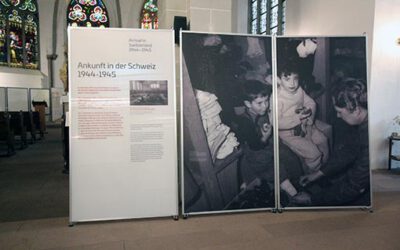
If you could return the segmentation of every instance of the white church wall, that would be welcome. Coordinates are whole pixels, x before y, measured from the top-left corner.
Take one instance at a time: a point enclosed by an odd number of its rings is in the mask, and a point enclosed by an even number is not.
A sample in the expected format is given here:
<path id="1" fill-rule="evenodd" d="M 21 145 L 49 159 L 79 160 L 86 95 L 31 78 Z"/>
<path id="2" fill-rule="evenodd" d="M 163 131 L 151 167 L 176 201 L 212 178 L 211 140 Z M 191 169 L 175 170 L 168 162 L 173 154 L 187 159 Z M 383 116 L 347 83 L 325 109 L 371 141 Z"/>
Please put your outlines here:
<path id="1" fill-rule="evenodd" d="M 183 16 L 188 18 L 189 0 L 161 0 L 163 1 L 159 1 L 161 10 L 160 28 L 168 29 L 172 29 L 174 26 L 174 17 L 177 16 Z"/>
<path id="2" fill-rule="evenodd" d="M 139 26 L 140 12 L 142 7 L 143 1 L 139 0 L 132 1 L 126 0 L 120 0 L 121 14 L 122 25 L 120 26 L 123 28 L 139 28 Z"/>
<path id="3" fill-rule="evenodd" d="M 397 116 L 400 116 L 400 103 L 399 99 L 400 95 L 400 44 L 397 43 L 400 36 L 400 6 L 398 0 L 380 0 L 376 2 L 375 13 L 374 32 L 371 67 L 370 104 L 370 136 L 373 143 L 370 147 L 372 154 L 371 158 L 372 166 L 383 169 L 388 168 L 388 137 L 393 132 L 400 133 L 400 124 L 396 124 L 393 119 Z M 392 161 L 392 168 L 400 168 L 400 162 Z"/>
<path id="4" fill-rule="evenodd" d="M 195 31 L 214 32 L 232 32 L 231 18 L 232 14 L 232 0 L 220 0 L 216 1 L 210 0 L 205 0 L 201 1 L 191 0 L 189 9 L 190 13 L 190 26 L 191 30 Z"/>
<path id="5" fill-rule="evenodd" d="M 323 35 L 321 36 L 360 35 L 367 34 L 368 42 L 368 49 L 367 54 L 370 63 L 372 48 L 373 27 L 375 0 L 337 0 L 333 1 L 329 0 L 286 0 L 286 18 L 285 35 Z"/>
<path id="6" fill-rule="evenodd" d="M 232 0 L 232 14 L 231 18 L 232 26 L 232 32 L 244 34 L 248 33 L 248 1 L 238 0 Z"/>

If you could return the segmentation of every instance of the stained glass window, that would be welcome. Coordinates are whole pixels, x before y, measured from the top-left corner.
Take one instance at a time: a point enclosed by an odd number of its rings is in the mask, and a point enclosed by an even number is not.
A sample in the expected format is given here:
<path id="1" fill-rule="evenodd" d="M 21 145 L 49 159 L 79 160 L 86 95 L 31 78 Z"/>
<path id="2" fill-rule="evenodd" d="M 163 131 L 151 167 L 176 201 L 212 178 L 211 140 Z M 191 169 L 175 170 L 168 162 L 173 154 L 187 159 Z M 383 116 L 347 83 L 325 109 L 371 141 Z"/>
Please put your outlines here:
<path id="1" fill-rule="evenodd" d="M 157 0 L 145 0 L 143 4 L 143 7 L 141 13 L 141 20 L 140 25 L 142 29 L 158 29 L 158 11 Z"/>
<path id="2" fill-rule="evenodd" d="M 8 16 L 9 30 L 9 38 L 10 58 L 10 62 L 12 66 L 17 66 L 22 67 L 23 65 L 23 48 L 22 39 L 23 31 L 22 22 L 22 18 L 17 10 L 14 9 Z"/>
<path id="3" fill-rule="evenodd" d="M 0 2 L 0 65 L 7 65 L 7 48 L 6 43 L 7 39 L 6 28 L 6 19 L 3 7 Z"/>
<path id="4" fill-rule="evenodd" d="M 249 32 L 253 34 L 283 34 L 284 31 L 285 17 L 286 0 L 249 0 Z"/>
<path id="5" fill-rule="evenodd" d="M 39 42 L 38 23 L 39 25 L 38 15 L 37 2 L 34 0 L 0 0 L 0 65 L 5 66 L 35 69 L 39 68 Z"/>
<path id="6" fill-rule="evenodd" d="M 107 8 L 102 0 L 72 0 L 69 4 L 67 12 L 67 21 L 68 25 L 72 26 L 95 27 L 102 27 L 102 28 L 110 26 Z"/>

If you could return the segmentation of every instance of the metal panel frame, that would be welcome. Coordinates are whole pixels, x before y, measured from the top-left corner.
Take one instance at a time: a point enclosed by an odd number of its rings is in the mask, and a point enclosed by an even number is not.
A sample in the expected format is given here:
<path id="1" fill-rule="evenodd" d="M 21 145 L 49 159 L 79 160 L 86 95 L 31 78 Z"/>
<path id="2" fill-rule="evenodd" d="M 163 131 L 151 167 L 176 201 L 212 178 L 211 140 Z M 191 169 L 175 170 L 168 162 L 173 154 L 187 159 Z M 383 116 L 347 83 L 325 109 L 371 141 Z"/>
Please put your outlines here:
<path id="1" fill-rule="evenodd" d="M 275 200 L 275 207 L 265 208 L 242 209 L 228 210 L 205 211 L 199 212 L 185 212 L 185 200 L 184 195 L 185 191 L 184 184 L 184 135 L 183 112 L 183 66 L 182 68 L 183 62 L 182 35 L 182 34 L 187 33 L 193 34 L 214 35 L 228 35 L 233 36 L 256 37 L 271 37 L 271 51 L 273 46 L 273 37 L 269 35 L 248 34 L 236 33 L 228 33 L 208 32 L 186 31 L 180 30 L 180 82 L 181 86 L 180 93 L 180 106 L 181 110 L 180 119 L 181 120 L 180 125 L 181 140 L 180 141 L 180 159 L 181 181 L 181 201 L 182 206 L 181 208 L 184 219 L 190 215 L 218 214 L 225 214 L 234 213 L 249 212 L 270 211 L 275 212 L 277 207 L 277 191 L 276 186 L 278 185 L 276 179 L 274 180 L 275 186 L 274 194 Z M 274 147 L 276 144 L 275 135 L 274 137 Z M 276 166 L 274 169 L 276 175 Z M 271 56 L 273 59 L 273 52 Z M 274 161 L 276 158 L 274 155 Z"/>
<path id="2" fill-rule="evenodd" d="M 316 38 L 333 38 L 360 37 L 358 38 L 365 37 L 365 52 L 366 64 L 365 62 L 366 70 L 367 91 L 368 101 L 368 105 L 370 101 L 370 77 L 368 73 L 369 64 L 368 57 L 368 38 L 366 32 L 361 35 L 334 35 L 330 36 L 328 35 L 324 36 L 320 35 L 299 35 L 295 36 L 283 35 L 274 36 L 274 41 L 276 46 L 276 40 L 280 38 Z M 353 209 L 366 209 L 372 211 L 373 207 L 372 173 L 371 166 L 369 165 L 370 192 L 370 206 L 320 206 L 298 207 L 282 207 L 279 201 L 277 208 L 278 211 L 289 210 L 330 210 L 334 209 L 338 210 Z M 368 135 L 371 132 L 370 119 L 368 119 Z M 276 51 L 277 53 L 276 47 L 273 53 L 273 57 L 276 62 L 277 58 Z M 272 76 L 275 80 L 274 84 L 277 88 L 276 81 L 276 74 Z M 279 160 L 276 167 L 279 174 Z M 275 132 L 274 136 L 278 137 L 277 130 L 277 126 Z M 280 191 L 276 194 L 279 196 L 278 200 L 280 201 Z M 371 138 L 369 135 L 369 145 L 371 145 Z M 371 149 L 369 146 L 369 155 L 371 155 Z M 279 149 L 275 149 L 278 151 L 278 158 L 279 156 Z M 368 107 L 368 116 L 370 112 Z M 276 117 L 276 121 L 278 122 L 278 117 Z M 277 103 L 277 99 L 275 99 L 276 105 Z M 279 146 L 275 144 L 276 148 Z M 371 163 L 370 159 L 368 163 Z M 277 112 L 274 113 L 277 115 Z M 276 64 L 275 65 L 276 70 Z"/>
<path id="3" fill-rule="evenodd" d="M 77 220 L 78 221 L 72 220 L 72 187 L 71 182 L 72 180 L 71 173 L 74 169 L 70 167 L 69 172 L 70 170 L 69 201 L 69 215 L 68 220 L 69 222 L 69 226 L 73 226 L 78 223 L 86 222 L 109 221 L 122 220 L 133 219 L 137 219 L 156 218 L 157 216 L 145 217 L 133 217 L 125 218 L 127 217 L 104 218 L 93 219 Z M 179 185 L 178 156 L 175 157 L 176 175 L 176 205 L 176 209 L 175 214 L 170 215 L 176 220 L 179 216 Z M 172 45 L 171 44 L 172 48 L 175 48 L 174 38 L 174 34 L 173 30 L 149 30 L 126 28 L 107 28 L 110 29 L 123 31 L 124 30 L 131 31 L 135 30 L 143 32 L 170 32 L 172 37 L 171 41 Z M 173 111 L 175 131 L 175 141 L 177 153 L 179 147 L 177 137 L 177 132 L 176 107 L 176 92 L 175 92 L 174 96 L 173 101 L 174 110 Z M 171 83 L 173 86 L 174 91 L 176 91 L 176 76 L 175 71 L 176 60 L 174 55 L 175 51 L 174 49 L 171 50 L 172 62 L 173 63 L 172 68 L 173 74 Z M 88 29 L 85 27 L 67 27 L 68 46 L 68 61 L 71 62 L 71 42 L 70 29 Z M 68 96 L 68 113 L 69 117 L 72 109 L 72 96 L 70 93 Z M 72 134 L 70 130 L 69 137 L 70 142 L 69 145 L 69 152 L 72 152 Z M 72 79 L 71 65 L 69 62 L 68 67 L 68 78 Z M 165 216 L 158 216 L 159 217 L 167 217 Z M 72 119 L 67 119 L 70 121 Z"/>

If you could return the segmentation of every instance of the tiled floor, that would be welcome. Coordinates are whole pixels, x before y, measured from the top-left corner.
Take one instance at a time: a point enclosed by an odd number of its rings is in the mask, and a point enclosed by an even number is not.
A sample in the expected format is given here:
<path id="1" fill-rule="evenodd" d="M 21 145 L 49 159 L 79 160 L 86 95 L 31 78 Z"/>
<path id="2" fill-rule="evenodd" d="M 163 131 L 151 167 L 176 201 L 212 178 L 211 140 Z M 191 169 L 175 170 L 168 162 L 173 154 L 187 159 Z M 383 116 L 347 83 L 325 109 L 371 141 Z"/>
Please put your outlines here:
<path id="1" fill-rule="evenodd" d="M 358 210 L 286 211 L 281 214 L 266 212 L 194 216 L 184 220 L 175 221 L 170 218 L 163 218 L 84 223 L 79 223 L 73 227 L 68 227 L 68 176 L 61 174 L 62 166 L 60 136 L 59 131 L 50 129 L 45 142 L 36 144 L 23 151 L 18 151 L 18 157 L 25 158 L 25 163 L 16 158 L 0 159 L 0 230 L 0 249 L 230 249 L 381 249 L 400 249 L 400 240 L 398 236 L 400 229 L 400 171 L 374 171 L 373 177 L 374 203 L 374 213 Z M 43 146 L 47 154 L 40 151 Z M 33 172 L 38 178 L 32 178 Z M 33 161 L 28 157 L 36 157 Z M 13 188 L 7 190 L 5 186 Z"/>
<path id="2" fill-rule="evenodd" d="M 376 191 L 382 192 L 389 191 L 395 191 L 400 192 L 400 169 L 394 169 L 390 171 L 386 170 L 377 170 L 373 171 L 372 179 L 373 185 L 373 190 Z"/>
<path id="3" fill-rule="evenodd" d="M 374 213 L 358 210 L 326 211 L 288 211 L 278 214 L 267 212 L 198 216 L 183 220 L 175 221 L 170 218 L 163 218 L 112 222 L 80 223 L 73 227 L 68 227 L 68 218 L 57 218 L 0 223 L 0 243 L 1 249 L 400 249 L 398 234 L 400 227 L 400 192 L 378 192 L 375 196 L 375 209 Z"/>
<path id="4" fill-rule="evenodd" d="M 55 217 L 63 217 L 68 216 L 69 203 L 69 180 L 68 175 L 62 174 L 63 165 L 61 135 L 61 128 L 48 128 L 44 140 L 41 140 L 34 144 L 30 144 L 25 150 L 17 150 L 16 155 L 10 157 L 0 158 L 0 222 Z"/>

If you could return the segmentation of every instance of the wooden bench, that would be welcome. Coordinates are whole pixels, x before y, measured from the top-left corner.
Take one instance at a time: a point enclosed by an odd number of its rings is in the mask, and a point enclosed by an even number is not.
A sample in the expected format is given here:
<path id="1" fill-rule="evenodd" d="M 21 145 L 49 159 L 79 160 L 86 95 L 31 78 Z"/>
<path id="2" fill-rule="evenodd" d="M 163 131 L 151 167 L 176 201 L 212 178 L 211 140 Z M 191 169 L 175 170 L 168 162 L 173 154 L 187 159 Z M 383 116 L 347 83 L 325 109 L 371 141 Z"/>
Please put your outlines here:
<path id="1" fill-rule="evenodd" d="M 0 153 L 0 156 L 10 156 L 14 154 L 15 154 L 15 147 L 14 134 L 11 128 L 10 127 L 10 115 L 6 112 L 0 112 L 0 145 L 4 144 L 6 148 L 6 153 L 4 154 L 1 151 Z M 2 148 L 1 146 L 0 148 L 0 152 L 1 150 Z"/>
<path id="2" fill-rule="evenodd" d="M 44 124 L 42 124 L 42 119 L 40 117 L 40 113 L 37 111 L 33 111 L 32 114 L 33 121 L 37 134 L 39 134 L 40 138 L 43 138 L 44 136 Z"/>
<path id="3" fill-rule="evenodd" d="M 37 134 L 37 130 L 35 125 L 33 121 L 33 117 L 32 112 L 23 112 L 23 119 L 24 125 L 26 128 L 26 130 L 30 136 L 30 143 L 35 143 L 37 139 L 36 134 Z"/>
<path id="4" fill-rule="evenodd" d="M 18 140 L 20 147 L 20 149 L 23 149 L 27 147 L 27 136 L 26 127 L 24 126 L 23 117 L 23 112 L 21 111 L 17 112 L 8 112 L 10 116 L 10 126 L 14 133 L 14 137 L 15 136 L 19 137 Z"/>

